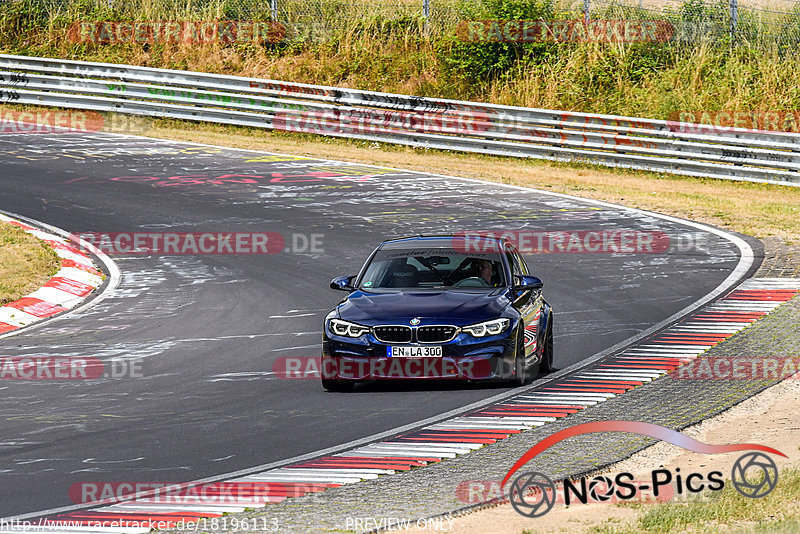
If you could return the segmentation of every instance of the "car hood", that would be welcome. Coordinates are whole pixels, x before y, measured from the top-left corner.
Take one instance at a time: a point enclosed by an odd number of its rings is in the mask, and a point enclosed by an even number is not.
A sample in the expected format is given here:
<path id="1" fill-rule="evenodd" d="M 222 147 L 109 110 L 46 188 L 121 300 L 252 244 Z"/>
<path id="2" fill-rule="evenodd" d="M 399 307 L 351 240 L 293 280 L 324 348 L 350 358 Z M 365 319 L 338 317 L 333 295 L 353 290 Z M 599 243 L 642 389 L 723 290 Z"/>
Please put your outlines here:
<path id="1" fill-rule="evenodd" d="M 502 289 L 489 292 L 461 290 L 429 291 L 412 290 L 395 292 L 376 292 L 354 291 L 338 308 L 339 315 L 343 319 L 369 325 L 401 322 L 406 325 L 411 318 L 419 317 L 422 324 L 441 324 L 443 320 L 451 324 L 462 325 L 498 317 L 509 302 Z"/>

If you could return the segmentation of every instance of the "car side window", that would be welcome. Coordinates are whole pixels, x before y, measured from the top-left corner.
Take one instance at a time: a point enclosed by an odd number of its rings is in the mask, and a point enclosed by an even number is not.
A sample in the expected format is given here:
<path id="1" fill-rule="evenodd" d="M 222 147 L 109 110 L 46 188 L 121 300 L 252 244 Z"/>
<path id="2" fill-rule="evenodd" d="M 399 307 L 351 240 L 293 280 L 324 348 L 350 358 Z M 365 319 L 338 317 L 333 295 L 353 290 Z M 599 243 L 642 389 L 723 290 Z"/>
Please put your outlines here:
<path id="1" fill-rule="evenodd" d="M 528 267 L 523 257 L 519 253 L 515 251 L 514 255 L 515 259 L 519 266 L 520 273 L 526 275 L 530 274 Z"/>
<path id="2" fill-rule="evenodd" d="M 515 255 L 512 250 L 507 248 L 505 252 L 506 257 L 512 276 L 512 284 L 517 283 L 513 279 L 514 276 L 521 274 L 518 261 L 516 260 Z"/>
<path id="3" fill-rule="evenodd" d="M 511 246 L 507 247 L 506 254 L 507 259 L 512 272 L 512 276 L 517 275 L 528 275 L 529 271 L 528 267 L 524 260 L 517 250 Z"/>

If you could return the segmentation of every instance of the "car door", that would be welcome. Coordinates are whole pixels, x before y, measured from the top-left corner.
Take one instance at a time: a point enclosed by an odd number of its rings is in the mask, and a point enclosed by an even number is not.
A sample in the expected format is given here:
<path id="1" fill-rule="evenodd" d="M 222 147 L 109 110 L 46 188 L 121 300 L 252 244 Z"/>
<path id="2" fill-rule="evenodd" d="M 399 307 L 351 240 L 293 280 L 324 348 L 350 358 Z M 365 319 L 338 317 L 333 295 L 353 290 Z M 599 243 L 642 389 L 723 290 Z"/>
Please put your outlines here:
<path id="1" fill-rule="evenodd" d="M 520 314 L 524 325 L 525 355 L 526 364 L 533 363 L 536 357 L 540 335 L 538 329 L 543 300 L 540 291 L 524 292 L 513 304 Z M 515 275 L 525 275 L 529 274 L 528 268 L 523 258 L 511 244 L 507 244 L 505 251 L 506 257 L 513 280 Z"/>

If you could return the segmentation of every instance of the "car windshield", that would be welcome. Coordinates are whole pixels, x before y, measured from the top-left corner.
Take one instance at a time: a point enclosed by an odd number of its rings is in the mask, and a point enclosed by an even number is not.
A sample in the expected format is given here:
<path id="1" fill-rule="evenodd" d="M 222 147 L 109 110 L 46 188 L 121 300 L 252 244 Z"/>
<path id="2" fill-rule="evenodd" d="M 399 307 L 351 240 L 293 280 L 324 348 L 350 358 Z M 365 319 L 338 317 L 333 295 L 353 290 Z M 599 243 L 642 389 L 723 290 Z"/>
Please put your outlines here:
<path id="1" fill-rule="evenodd" d="M 485 288 L 505 286 L 505 276 L 499 253 L 468 253 L 446 248 L 421 249 L 391 249 L 381 250 L 373 257 L 359 283 L 360 289 L 392 289 L 397 288 L 440 289 Z"/>

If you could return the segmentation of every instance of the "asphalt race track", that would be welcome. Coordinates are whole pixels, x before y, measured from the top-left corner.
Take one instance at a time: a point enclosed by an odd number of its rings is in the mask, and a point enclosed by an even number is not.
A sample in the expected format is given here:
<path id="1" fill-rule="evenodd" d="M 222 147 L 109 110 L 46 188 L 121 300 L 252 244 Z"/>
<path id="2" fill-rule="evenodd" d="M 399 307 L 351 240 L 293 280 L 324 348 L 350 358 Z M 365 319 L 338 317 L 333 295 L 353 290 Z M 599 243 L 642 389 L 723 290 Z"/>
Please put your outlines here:
<path id="1" fill-rule="evenodd" d="M 0 380 L 0 518 L 75 504 L 68 493 L 73 484 L 95 481 L 183 482 L 220 474 L 323 449 L 445 412 L 503 391 L 501 387 L 376 384 L 345 394 L 324 393 L 317 379 L 284 380 L 272 373 L 278 358 L 319 355 L 321 319 L 343 295 L 327 287 L 332 276 L 357 273 L 364 259 L 381 240 L 396 236 L 471 230 L 596 231 L 630 230 L 667 233 L 671 248 L 657 253 L 547 253 L 526 255 L 529 265 L 545 282 L 545 293 L 555 310 L 555 364 L 561 369 L 624 340 L 679 311 L 717 287 L 737 265 L 739 249 L 726 239 L 646 214 L 494 184 L 356 165 L 131 137 L 92 134 L 36 135 L 0 135 L 0 208 L 75 232 L 275 232 L 284 236 L 287 249 L 274 254 L 174 255 L 114 255 L 123 276 L 120 284 L 105 300 L 75 316 L 0 340 L 0 356 L 80 356 L 141 361 L 142 378 L 83 380 Z"/>

